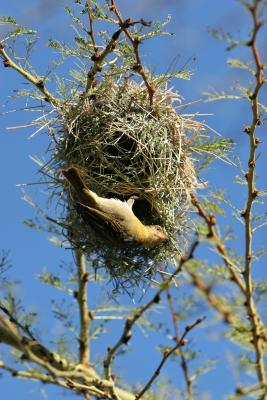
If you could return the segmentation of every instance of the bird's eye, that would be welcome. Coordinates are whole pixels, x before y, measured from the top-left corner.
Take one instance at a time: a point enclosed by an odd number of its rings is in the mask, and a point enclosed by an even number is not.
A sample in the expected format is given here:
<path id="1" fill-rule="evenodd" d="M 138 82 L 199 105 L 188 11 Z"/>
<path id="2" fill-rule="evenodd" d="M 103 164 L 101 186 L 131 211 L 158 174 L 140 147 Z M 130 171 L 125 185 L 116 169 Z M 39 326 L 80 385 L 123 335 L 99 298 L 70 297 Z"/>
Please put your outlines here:
<path id="1" fill-rule="evenodd" d="M 162 228 L 160 226 L 156 226 L 156 230 L 158 231 L 162 231 Z"/>

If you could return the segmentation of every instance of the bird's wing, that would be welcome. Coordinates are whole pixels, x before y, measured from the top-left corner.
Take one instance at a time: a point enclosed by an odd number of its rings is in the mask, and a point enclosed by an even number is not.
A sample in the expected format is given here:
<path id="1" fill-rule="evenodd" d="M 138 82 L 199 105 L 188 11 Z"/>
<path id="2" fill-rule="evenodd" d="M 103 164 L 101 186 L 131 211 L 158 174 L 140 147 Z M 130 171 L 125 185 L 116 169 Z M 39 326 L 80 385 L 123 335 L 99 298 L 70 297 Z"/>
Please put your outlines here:
<path id="1" fill-rule="evenodd" d="M 114 231 L 117 232 L 121 233 L 121 227 L 119 223 L 117 222 L 115 218 L 113 218 L 108 214 L 92 207 L 87 206 L 81 203 L 77 203 L 76 207 L 79 214 L 81 214 L 85 221 L 86 220 L 90 225 L 94 226 L 95 225 L 99 228 L 103 229 L 103 228 L 107 229 L 107 226 Z"/>
<path id="2" fill-rule="evenodd" d="M 135 198 L 134 197 L 130 197 L 127 201 L 127 203 L 130 208 L 131 210 L 135 201 Z"/>

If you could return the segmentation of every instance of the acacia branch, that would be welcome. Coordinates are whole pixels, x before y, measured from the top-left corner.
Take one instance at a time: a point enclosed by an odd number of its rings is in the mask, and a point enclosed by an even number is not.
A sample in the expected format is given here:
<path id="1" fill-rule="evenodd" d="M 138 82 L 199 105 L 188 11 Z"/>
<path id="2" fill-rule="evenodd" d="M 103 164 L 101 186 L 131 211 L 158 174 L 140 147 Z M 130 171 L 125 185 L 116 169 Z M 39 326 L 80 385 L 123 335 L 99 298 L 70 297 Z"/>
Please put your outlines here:
<path id="1" fill-rule="evenodd" d="M 72 363 L 56 353 L 51 351 L 37 341 L 34 341 L 22 335 L 14 324 L 0 314 L 0 342 L 19 350 L 22 354 L 22 358 L 43 368 L 48 373 L 46 382 L 69 388 L 79 393 L 85 393 L 94 395 L 98 398 L 112 400 L 111 394 L 114 384 L 100 377 L 91 366 Z M 121 400 L 134 400 L 134 395 L 131 393 L 116 387 L 116 391 Z M 37 379 L 43 382 L 43 374 L 40 375 L 34 374 L 31 379 Z M 0 368 L 8 370 L 4 365 L 0 363 Z M 14 370 L 14 376 L 20 376 L 20 374 L 16 375 Z M 33 370 L 29 370 L 28 373 L 31 374 Z"/>
<path id="2" fill-rule="evenodd" d="M 256 151 L 260 141 L 255 137 L 256 128 L 261 124 L 258 99 L 259 92 L 266 80 L 263 73 L 264 66 L 261 60 L 256 41 L 258 33 L 263 24 L 258 18 L 258 12 L 261 1 L 254 0 L 252 4 L 246 6 L 251 15 L 253 22 L 253 27 L 251 39 L 247 44 L 251 49 L 254 62 L 256 67 L 255 78 L 256 81 L 254 89 L 250 96 L 251 107 L 252 111 L 252 120 L 250 125 L 245 128 L 245 132 L 249 135 L 250 149 L 248 163 L 248 172 L 246 173 L 247 187 L 247 198 L 245 208 L 242 214 L 245 224 L 245 264 L 243 273 L 245 282 L 245 290 L 247 312 L 251 325 L 251 330 L 256 356 L 256 363 L 258 379 L 261 384 L 266 383 L 266 374 L 264 364 L 264 348 L 266 341 L 266 336 L 257 310 L 253 296 L 253 286 L 251 273 L 252 261 L 252 242 L 253 238 L 252 225 L 252 206 L 258 195 L 255 183 Z"/>
<path id="3" fill-rule="evenodd" d="M 2 57 L 3 61 L 3 65 L 8 68 L 11 68 L 15 70 L 21 75 L 34 85 L 43 95 L 44 96 L 43 100 L 50 103 L 51 104 L 56 107 L 59 107 L 60 104 L 58 99 L 55 98 L 47 89 L 44 83 L 44 79 L 42 77 L 33 75 L 29 72 L 27 71 L 19 65 L 9 56 L 5 50 L 5 46 L 3 42 L 0 42 L 0 54 Z"/>
<path id="4" fill-rule="evenodd" d="M 265 382 L 266 378 L 263 358 L 264 350 L 264 345 L 267 339 L 264 326 L 262 322 L 254 302 L 253 295 L 252 280 L 250 272 L 251 262 L 251 240 L 252 236 L 251 223 L 251 215 L 249 212 L 249 224 L 247 221 L 246 230 L 246 253 L 250 248 L 250 256 L 246 260 L 246 266 L 249 265 L 249 274 L 247 269 L 243 272 L 244 277 L 244 281 L 240 276 L 228 255 L 225 246 L 221 242 L 215 228 L 216 220 L 214 216 L 208 214 L 198 200 L 195 194 L 191 194 L 191 199 L 193 204 L 197 209 L 199 214 L 206 224 L 208 229 L 208 233 L 207 237 L 214 242 L 219 253 L 222 257 L 227 268 L 231 275 L 231 279 L 235 282 L 242 292 L 246 299 L 245 305 L 248 310 L 248 314 L 252 327 L 251 331 L 256 354 L 257 371 L 260 382 Z M 223 311 L 221 303 L 213 300 L 216 300 L 210 292 L 210 288 L 205 284 L 199 280 L 199 277 L 194 276 L 193 270 L 189 271 L 189 272 L 195 285 L 200 288 L 210 303 L 215 309 Z M 226 321 L 231 314 L 227 315 L 229 311 L 225 310 Z M 248 218 L 244 215 L 245 220 Z M 253 167 L 251 171 L 255 171 Z"/>
<path id="5" fill-rule="evenodd" d="M 244 280 L 238 274 L 234 265 L 231 261 L 224 246 L 221 242 L 215 229 L 216 221 L 215 217 L 207 213 L 201 205 L 194 193 L 191 197 L 193 205 L 197 208 L 199 214 L 206 223 L 208 230 L 208 236 L 215 244 L 219 253 L 224 260 L 225 264 L 231 275 L 232 280 L 235 282 L 242 292 L 246 300 L 244 304 L 246 308 L 251 327 L 252 342 L 254 346 L 256 357 L 256 366 L 259 383 L 263 386 L 266 384 L 266 374 L 264 364 L 264 349 L 267 340 L 266 333 L 263 322 L 262 322 L 255 303 L 253 295 L 253 283 L 251 274 L 252 260 L 252 240 L 253 236 L 252 225 L 252 210 L 253 202 L 258 198 L 258 191 L 255 184 L 256 150 L 260 142 L 255 135 L 256 128 L 262 123 L 260 117 L 258 96 L 261 88 L 266 81 L 264 74 L 265 67 L 261 60 L 256 41 L 258 33 L 263 24 L 258 18 L 259 8 L 263 1 L 259 0 L 254 0 L 250 3 L 244 3 L 251 15 L 253 22 L 252 34 L 250 40 L 245 43 L 251 50 L 256 69 L 254 76 L 256 81 L 254 88 L 249 97 L 251 103 L 252 115 L 252 119 L 251 124 L 245 127 L 244 131 L 249 135 L 250 145 L 248 164 L 248 171 L 245 176 L 247 181 L 247 198 L 244 211 L 240 214 L 244 218 L 245 230 L 245 266 L 242 272 Z M 203 292 L 208 294 L 204 287 Z M 264 399 L 264 395 L 260 399 Z"/>

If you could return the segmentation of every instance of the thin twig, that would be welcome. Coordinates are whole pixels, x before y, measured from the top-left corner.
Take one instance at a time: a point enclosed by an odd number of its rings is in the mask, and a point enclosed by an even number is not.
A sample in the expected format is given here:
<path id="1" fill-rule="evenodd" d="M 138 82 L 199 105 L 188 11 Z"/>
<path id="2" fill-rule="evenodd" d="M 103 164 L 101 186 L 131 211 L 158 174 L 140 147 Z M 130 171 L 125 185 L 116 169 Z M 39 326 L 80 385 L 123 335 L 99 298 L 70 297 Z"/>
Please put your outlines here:
<path id="1" fill-rule="evenodd" d="M 6 307 L 0 302 L 0 310 L 8 316 L 9 320 L 17 326 L 17 328 L 21 329 L 22 331 L 28 335 L 31 340 L 36 340 L 36 339 L 30 329 L 29 326 L 25 325 L 18 321 L 18 319 L 14 317 Z"/>
<path id="2" fill-rule="evenodd" d="M 252 385 L 248 387 L 238 387 L 236 390 L 236 395 L 240 397 L 251 395 L 256 393 L 257 392 L 262 391 L 266 391 L 267 387 L 267 383 L 266 382 L 264 383 L 260 383 Z M 263 394 L 264 396 L 264 393 Z"/>
<path id="3" fill-rule="evenodd" d="M 8 365 L 1 360 L 0 361 L 0 369 L 2 369 L 8 372 L 14 377 L 20 377 L 18 378 L 33 380 L 37 380 L 43 383 L 47 383 L 56 385 L 61 386 L 65 388 L 69 388 L 68 382 L 67 384 L 65 380 L 58 379 L 54 377 L 49 376 L 46 374 L 42 373 L 39 371 L 29 370 L 31 371 L 18 370 Z"/>
<path id="4" fill-rule="evenodd" d="M 63 387 L 63 388 L 73 390 L 78 393 L 87 395 L 85 391 L 90 391 L 92 395 L 94 395 L 97 397 L 109 400 L 113 400 L 112 397 L 108 396 L 103 389 L 101 390 L 96 388 L 91 385 L 87 385 L 78 383 L 70 379 L 59 379 L 55 377 L 52 377 L 38 371 L 30 370 L 32 371 L 21 371 L 9 366 L 0 360 L 0 368 L 10 373 L 13 377 L 17 377 L 22 379 L 35 380 L 43 383 L 47 383 Z"/>
<path id="5" fill-rule="evenodd" d="M 195 322 L 190 325 L 187 325 L 182 336 L 181 337 L 178 343 L 169 350 L 164 351 L 163 357 L 157 368 L 154 372 L 152 376 L 144 387 L 136 396 L 135 400 L 137 400 L 141 398 L 146 391 L 150 388 L 152 384 L 160 373 L 163 366 L 169 357 L 178 349 L 185 344 L 185 339 L 189 332 L 202 322 L 206 317 L 200 317 L 202 318 L 198 318 Z"/>
<path id="6" fill-rule="evenodd" d="M 97 73 L 101 71 L 103 62 L 108 55 L 110 53 L 115 49 L 117 42 L 118 39 L 120 35 L 123 30 L 123 28 L 121 28 L 115 32 L 104 49 L 101 53 L 95 53 L 92 57 L 92 61 L 94 62 L 87 75 L 87 80 L 84 96 L 85 99 L 87 95 L 90 90 L 93 86 L 95 81 L 95 77 Z"/>
<path id="7" fill-rule="evenodd" d="M 59 380 L 38 371 L 31 370 L 31 371 L 18 370 L 6 364 L 4 361 L 0 360 L 0 369 L 1 369 L 8 372 L 14 377 L 18 377 L 23 379 L 36 380 L 43 383 L 48 383 L 60 386 L 67 388 L 68 386 L 65 381 Z"/>
<path id="8" fill-rule="evenodd" d="M 90 357 L 89 340 L 89 336 L 90 320 L 88 306 L 87 293 L 88 273 L 86 269 L 85 260 L 84 256 L 81 250 L 77 248 L 76 253 L 76 261 L 78 272 L 78 287 L 77 300 L 79 308 L 80 318 L 80 336 L 79 340 L 80 344 L 80 363 L 84 365 L 88 365 Z"/>
<path id="9" fill-rule="evenodd" d="M 137 72 L 142 78 L 144 82 L 147 89 L 150 101 L 150 105 L 152 106 L 153 102 L 153 97 L 156 90 L 156 89 L 154 85 L 148 78 L 144 68 L 142 64 L 141 58 L 139 50 L 139 46 L 141 42 L 140 38 L 137 36 L 134 37 L 126 26 L 122 28 L 133 47 L 134 52 L 136 61 L 135 65 L 133 67 L 134 72 Z M 110 10 L 114 12 L 117 17 L 120 26 L 123 26 L 124 21 L 122 16 L 115 2 L 115 0 L 111 0 Z"/>
<path id="10" fill-rule="evenodd" d="M 226 249 L 224 245 L 221 241 L 216 231 L 215 227 L 216 223 L 216 219 L 214 215 L 209 215 L 200 203 L 198 199 L 195 194 L 191 194 L 192 203 L 197 209 L 200 216 L 205 222 L 207 226 L 208 230 L 207 237 L 214 242 L 219 253 L 223 259 L 225 264 L 231 275 L 232 280 L 236 283 L 244 295 L 246 294 L 246 288 L 240 275 L 236 269 L 236 266 L 232 262 L 229 257 Z"/>
<path id="11" fill-rule="evenodd" d="M 88 384 L 82 384 L 71 379 L 67 379 L 67 387 L 72 390 L 76 391 L 77 393 L 84 394 L 86 400 L 88 399 L 88 393 L 90 393 L 97 398 L 111 400 L 117 400 L 112 397 L 101 388 L 97 388 L 92 385 Z"/>
<path id="12" fill-rule="evenodd" d="M 15 70 L 21 75 L 34 85 L 44 96 L 44 101 L 48 102 L 54 106 L 58 108 L 60 104 L 58 99 L 57 99 L 49 92 L 45 86 L 43 77 L 38 76 L 34 76 L 24 69 L 19 65 L 9 56 L 5 50 L 5 46 L 3 42 L 0 42 L 0 54 L 2 57 L 4 66 L 7 67 L 11 68 Z"/>
<path id="13" fill-rule="evenodd" d="M 189 274 L 192 281 L 192 283 L 205 297 L 211 307 L 220 314 L 223 319 L 223 321 L 229 324 L 237 323 L 237 319 L 232 312 L 230 308 L 223 304 L 223 302 L 215 295 L 211 292 L 211 286 L 205 283 L 202 279 L 200 275 L 191 266 L 187 265 L 186 264 L 185 268 L 188 273 Z"/>
<path id="14" fill-rule="evenodd" d="M 187 398 L 188 400 L 192 400 L 193 399 L 193 395 L 192 380 L 190 376 L 186 358 L 183 351 L 182 347 L 179 347 L 178 349 L 180 357 L 181 357 L 181 366 L 186 384 L 187 394 Z M 178 325 L 177 313 L 174 306 L 170 288 L 168 287 L 167 286 L 166 292 L 167 298 L 167 302 L 168 302 L 174 328 L 175 338 L 176 343 L 178 344 L 180 340 Z M 164 281 L 166 279 L 163 273 L 161 275 Z"/>
<path id="15" fill-rule="evenodd" d="M 85 0 L 86 2 L 86 4 L 88 15 L 90 27 L 90 29 L 88 33 L 91 39 L 94 51 L 94 55 L 97 56 L 98 52 L 98 47 L 96 44 L 95 36 L 94 31 L 93 24 L 94 18 L 94 14 L 93 14 L 90 0 Z"/>

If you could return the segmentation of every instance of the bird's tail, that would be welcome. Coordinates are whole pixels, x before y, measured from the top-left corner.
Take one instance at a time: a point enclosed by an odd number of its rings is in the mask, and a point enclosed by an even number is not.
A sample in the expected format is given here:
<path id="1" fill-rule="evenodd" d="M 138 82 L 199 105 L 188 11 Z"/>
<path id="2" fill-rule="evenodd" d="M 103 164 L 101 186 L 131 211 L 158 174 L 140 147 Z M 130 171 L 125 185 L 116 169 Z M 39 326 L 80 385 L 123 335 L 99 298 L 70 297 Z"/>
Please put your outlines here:
<path id="1" fill-rule="evenodd" d="M 62 172 L 65 177 L 71 184 L 78 193 L 84 189 L 86 189 L 86 186 L 83 181 L 77 168 L 73 167 L 71 167 L 67 169 L 62 169 Z"/>
<path id="2" fill-rule="evenodd" d="M 83 181 L 81 177 L 78 169 L 74 167 L 71 167 L 67 169 L 62 169 L 62 172 L 65 177 L 69 182 L 75 190 L 79 198 L 82 203 L 88 206 L 95 206 L 97 203 L 97 195 L 93 192 L 88 189 Z"/>

